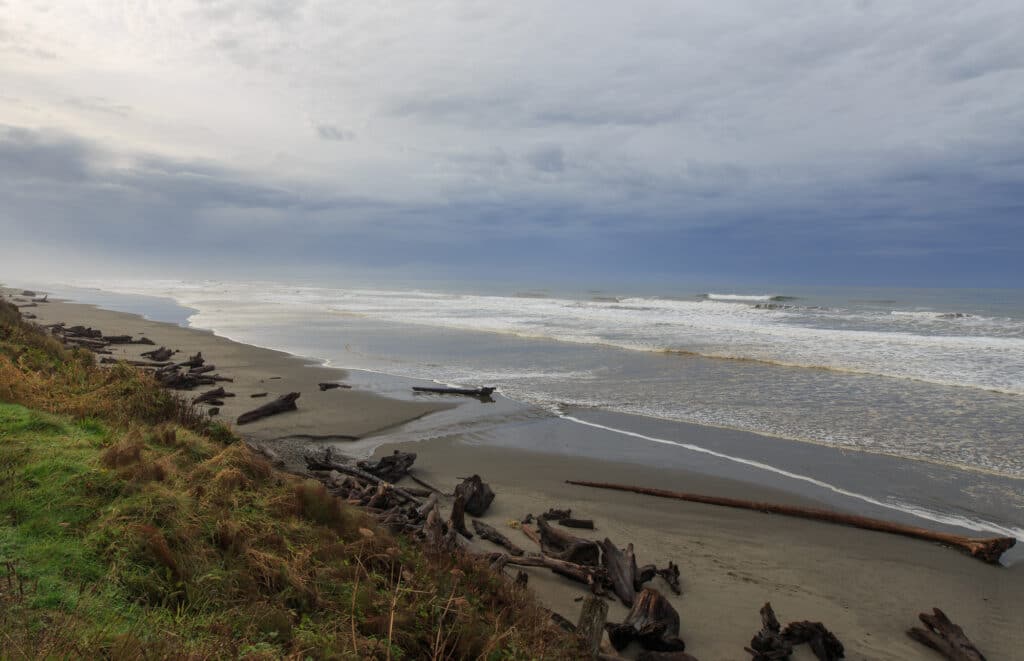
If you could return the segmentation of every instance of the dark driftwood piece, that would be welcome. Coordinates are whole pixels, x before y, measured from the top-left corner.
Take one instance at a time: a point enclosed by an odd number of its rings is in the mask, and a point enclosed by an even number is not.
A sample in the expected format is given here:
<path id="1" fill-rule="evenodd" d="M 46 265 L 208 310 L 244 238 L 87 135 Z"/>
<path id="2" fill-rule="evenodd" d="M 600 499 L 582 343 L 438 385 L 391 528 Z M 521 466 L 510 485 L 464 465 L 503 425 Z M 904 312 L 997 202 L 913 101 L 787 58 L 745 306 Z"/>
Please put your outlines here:
<path id="1" fill-rule="evenodd" d="M 566 480 L 568 484 L 638 493 L 699 503 L 724 506 L 785 515 L 821 521 L 911 537 L 942 543 L 965 551 L 974 557 L 992 564 L 998 564 L 1000 558 L 1005 551 L 1014 546 L 1017 540 L 1011 537 L 999 537 L 978 539 L 860 516 L 840 513 L 827 510 L 718 497 L 626 485 L 586 481 Z"/>
<path id="2" fill-rule="evenodd" d="M 591 596 L 584 600 L 576 629 L 576 633 L 584 643 L 586 649 L 591 657 L 596 655 L 600 647 L 608 611 L 608 604 L 603 598 L 596 596 Z"/>
<path id="3" fill-rule="evenodd" d="M 333 389 L 351 389 L 352 385 L 343 384 L 332 382 L 323 382 L 318 384 L 320 391 L 325 391 Z"/>
<path id="4" fill-rule="evenodd" d="M 622 624 L 606 624 L 610 640 L 616 650 L 621 650 L 634 640 L 638 640 L 643 647 L 648 650 L 667 652 L 685 650 L 685 642 L 679 638 L 679 629 L 680 623 L 678 614 L 665 597 L 654 589 L 646 588 L 638 594 L 626 619 Z"/>
<path id="5" fill-rule="evenodd" d="M 750 644 L 746 651 L 752 655 L 752 661 L 775 661 L 788 659 L 793 652 L 792 644 L 781 635 L 781 626 L 770 603 L 766 603 L 760 610 L 762 627 L 753 637 Z"/>
<path id="6" fill-rule="evenodd" d="M 841 642 L 820 622 L 801 621 L 790 623 L 783 631 L 781 636 L 794 645 L 807 643 L 819 661 L 838 661 L 844 658 L 844 648 Z"/>
<path id="7" fill-rule="evenodd" d="M 655 573 L 660 576 L 669 586 L 672 591 L 677 595 L 681 595 L 682 591 L 680 581 L 680 571 L 678 565 L 669 560 L 668 567 L 661 569 L 656 569 Z"/>
<path id="8" fill-rule="evenodd" d="M 585 519 L 564 518 L 556 520 L 560 525 L 572 528 L 594 530 L 594 524 L 593 520 Z"/>
<path id="9" fill-rule="evenodd" d="M 192 401 L 198 404 L 207 402 L 211 403 L 229 397 L 234 397 L 234 393 L 226 392 L 223 387 L 219 387 L 201 394 Z"/>
<path id="10" fill-rule="evenodd" d="M 473 536 L 466 527 L 465 518 L 465 498 L 460 494 L 455 497 L 449 519 L 449 526 L 464 537 L 471 540 Z M 436 501 L 438 497 L 438 492 L 426 492 Z"/>
<path id="11" fill-rule="evenodd" d="M 444 495 L 442 491 L 418 477 L 410 470 L 407 474 L 407 477 L 412 480 L 418 484 L 431 491 L 438 494 Z"/>
<path id="12" fill-rule="evenodd" d="M 150 358 L 152 360 L 161 362 L 166 361 L 173 355 L 174 351 L 162 346 L 160 348 L 142 353 L 141 356 Z"/>
<path id="13" fill-rule="evenodd" d="M 520 556 L 524 555 L 524 551 L 496 529 L 488 524 L 478 520 L 473 520 L 472 525 L 477 534 L 482 538 L 492 542 L 508 550 L 509 553 L 514 556 Z"/>
<path id="14" fill-rule="evenodd" d="M 603 564 L 608 574 L 614 592 L 625 606 L 632 606 L 636 597 L 637 567 L 632 544 L 628 544 L 625 550 L 621 550 L 606 537 L 600 544 Z"/>
<path id="15" fill-rule="evenodd" d="M 389 482 L 396 482 L 406 475 L 417 458 L 416 453 L 395 451 L 390 455 L 386 455 L 375 461 L 361 461 L 356 463 L 358 467 Z"/>
<path id="16" fill-rule="evenodd" d="M 269 394 L 266 392 L 262 392 L 258 393 L 255 393 L 250 395 L 251 398 L 260 398 L 265 397 Z"/>
<path id="17" fill-rule="evenodd" d="M 926 628 L 915 627 L 908 630 L 907 634 L 913 639 L 937 651 L 951 661 L 986 661 L 986 657 L 979 651 L 966 635 L 960 626 L 954 624 L 939 608 L 933 608 L 933 614 L 921 613 L 919 618 Z"/>
<path id="18" fill-rule="evenodd" d="M 373 485 L 384 483 L 381 479 L 356 467 L 333 461 L 328 449 L 322 459 L 310 454 L 304 456 L 307 466 L 311 470 L 322 470 L 327 471 L 334 470 L 360 479 Z M 388 485 L 395 494 L 416 505 L 421 505 L 421 501 L 403 489 L 393 485 Z"/>
<path id="19" fill-rule="evenodd" d="M 197 352 L 197 354 L 189 357 L 188 360 L 176 364 L 175 367 L 185 367 L 191 369 L 202 366 L 205 362 L 205 360 L 202 356 L 201 352 Z"/>
<path id="20" fill-rule="evenodd" d="M 215 365 L 210 364 L 192 368 L 189 369 L 189 374 L 197 376 L 198 375 L 203 374 L 214 371 L 216 369 Z"/>
<path id="21" fill-rule="evenodd" d="M 495 496 L 489 485 L 483 482 L 479 475 L 474 475 L 466 479 L 455 488 L 455 495 L 462 495 L 465 500 L 465 511 L 472 516 L 482 516 L 490 506 Z"/>
<path id="22" fill-rule="evenodd" d="M 483 387 L 470 389 L 462 388 L 440 387 L 413 387 L 413 390 L 419 392 L 425 392 L 439 394 L 452 394 L 477 397 L 488 397 L 494 393 L 495 387 Z"/>
<path id="23" fill-rule="evenodd" d="M 554 528 L 543 518 L 539 518 L 537 522 L 540 534 L 542 552 L 547 555 L 576 564 L 589 565 L 600 565 L 600 548 L 596 542 L 580 538 L 563 531 Z"/>
<path id="24" fill-rule="evenodd" d="M 559 521 L 571 518 L 572 514 L 570 509 L 565 509 L 549 508 L 548 511 L 540 515 L 540 518 L 547 520 L 552 520 Z"/>
<path id="25" fill-rule="evenodd" d="M 281 396 L 274 400 L 262 406 L 242 414 L 236 421 L 239 425 L 249 423 L 262 418 L 297 409 L 296 400 L 300 397 L 300 393 L 294 392 Z"/>

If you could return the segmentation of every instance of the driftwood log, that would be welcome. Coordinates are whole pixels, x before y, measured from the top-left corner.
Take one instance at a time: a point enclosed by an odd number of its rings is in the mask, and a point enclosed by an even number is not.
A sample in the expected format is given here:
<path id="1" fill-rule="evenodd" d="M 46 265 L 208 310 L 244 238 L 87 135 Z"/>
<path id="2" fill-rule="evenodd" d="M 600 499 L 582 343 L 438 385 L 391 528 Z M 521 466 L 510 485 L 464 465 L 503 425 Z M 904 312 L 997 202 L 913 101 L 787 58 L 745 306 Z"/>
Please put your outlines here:
<path id="1" fill-rule="evenodd" d="M 228 397 L 235 397 L 234 393 L 226 392 L 223 387 L 219 387 L 201 394 L 192 401 L 197 404 L 202 403 L 210 403 L 221 400 Z"/>
<path id="2" fill-rule="evenodd" d="M 333 382 L 322 382 L 318 384 L 318 386 L 320 391 L 325 391 L 335 389 L 351 389 L 351 385 L 344 384 Z"/>
<path id="3" fill-rule="evenodd" d="M 915 627 L 908 630 L 907 634 L 913 639 L 937 651 L 951 661 L 986 661 L 986 657 L 979 651 L 963 631 L 961 627 L 955 624 L 939 608 L 934 608 L 932 614 L 920 613 L 919 618 L 926 628 Z"/>
<path id="4" fill-rule="evenodd" d="M 646 588 L 638 594 L 626 619 L 622 624 L 606 624 L 610 641 L 616 650 L 622 650 L 634 640 L 638 640 L 644 649 L 663 652 L 685 651 L 685 643 L 679 636 L 680 621 L 678 614 L 665 597 L 655 589 Z"/>
<path id="5" fill-rule="evenodd" d="M 300 393 L 296 392 L 292 392 L 281 396 L 274 400 L 262 406 L 242 414 L 236 421 L 239 425 L 246 424 L 262 418 L 297 409 L 296 400 L 300 397 Z"/>
<path id="6" fill-rule="evenodd" d="M 440 394 L 452 394 L 476 397 L 489 397 L 495 392 L 495 387 L 463 388 L 441 387 L 413 387 L 413 391 Z"/>
<path id="7" fill-rule="evenodd" d="M 660 497 L 779 514 L 827 522 L 911 537 L 945 544 L 965 551 L 974 557 L 991 564 L 998 564 L 1003 553 L 1015 545 L 1017 540 L 1011 537 L 974 538 L 885 521 L 857 515 L 845 514 L 827 510 L 703 495 L 626 485 L 586 481 L 566 480 L 567 484 L 631 492 Z"/>
<path id="8" fill-rule="evenodd" d="M 545 567 L 557 574 L 589 586 L 595 594 L 605 594 L 604 586 L 608 580 L 604 569 L 599 567 L 579 565 L 543 555 L 526 555 L 506 558 L 504 563 L 519 566 Z"/>
<path id="9" fill-rule="evenodd" d="M 416 453 L 395 451 L 391 454 L 384 456 L 375 461 L 361 461 L 356 463 L 358 467 L 389 482 L 397 482 L 408 474 L 409 470 L 417 458 Z"/>
<path id="10" fill-rule="evenodd" d="M 466 527 L 465 518 L 465 499 L 460 493 L 454 499 L 449 519 L 449 526 L 453 528 L 460 534 L 467 539 L 472 539 L 473 535 Z M 439 494 L 436 492 L 428 492 L 430 497 L 436 501 Z"/>
<path id="11" fill-rule="evenodd" d="M 147 357 L 155 361 L 166 361 L 173 355 L 173 351 L 163 346 L 162 346 L 157 349 L 141 353 L 141 357 Z"/>
<path id="12" fill-rule="evenodd" d="M 483 482 L 479 475 L 474 475 L 464 479 L 455 489 L 455 495 L 462 495 L 465 501 L 465 512 L 473 516 L 482 516 L 493 502 L 495 495 L 489 485 Z"/>
<path id="13" fill-rule="evenodd" d="M 520 556 L 524 555 L 524 551 L 500 532 L 490 525 L 478 520 L 473 520 L 472 524 L 473 528 L 480 537 L 496 544 L 506 549 L 512 556 Z"/>
<path id="14" fill-rule="evenodd" d="M 556 521 L 563 526 L 572 528 L 593 530 L 595 526 L 593 520 L 587 519 L 563 518 Z"/>

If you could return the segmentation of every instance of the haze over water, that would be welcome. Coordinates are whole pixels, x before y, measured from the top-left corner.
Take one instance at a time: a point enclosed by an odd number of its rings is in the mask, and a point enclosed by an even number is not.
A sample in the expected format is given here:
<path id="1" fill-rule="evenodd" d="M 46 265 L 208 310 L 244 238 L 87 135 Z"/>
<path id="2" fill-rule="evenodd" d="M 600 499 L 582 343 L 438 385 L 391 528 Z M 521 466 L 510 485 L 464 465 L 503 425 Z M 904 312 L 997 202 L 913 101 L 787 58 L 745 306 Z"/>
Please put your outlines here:
<path id="1" fill-rule="evenodd" d="M 773 292 L 754 286 L 717 291 L 676 289 L 671 296 L 592 290 L 580 293 L 540 290 L 480 293 L 306 286 L 272 283 L 150 281 L 101 285 L 106 289 L 169 297 L 197 311 L 190 323 L 230 337 L 328 361 L 335 365 L 458 384 L 495 384 L 507 396 L 557 413 L 579 407 L 739 429 L 808 442 L 866 450 L 1024 479 L 1024 415 L 1024 294 L 1009 290 L 787 289 Z"/>

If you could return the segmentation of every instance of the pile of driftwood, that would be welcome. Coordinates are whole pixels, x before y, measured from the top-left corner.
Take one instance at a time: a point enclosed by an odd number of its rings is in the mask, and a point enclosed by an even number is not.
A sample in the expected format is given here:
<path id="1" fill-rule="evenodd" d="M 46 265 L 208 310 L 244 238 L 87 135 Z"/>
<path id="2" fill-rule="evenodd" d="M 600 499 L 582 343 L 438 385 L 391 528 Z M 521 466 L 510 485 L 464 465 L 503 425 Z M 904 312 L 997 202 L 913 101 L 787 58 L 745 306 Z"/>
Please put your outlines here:
<path id="1" fill-rule="evenodd" d="M 98 354 L 111 354 L 109 346 L 113 344 L 137 344 L 154 345 L 153 341 L 145 337 L 135 339 L 129 335 L 106 336 L 99 330 L 79 325 L 68 327 L 63 322 L 46 326 L 52 335 L 61 341 L 66 348 L 84 348 Z"/>

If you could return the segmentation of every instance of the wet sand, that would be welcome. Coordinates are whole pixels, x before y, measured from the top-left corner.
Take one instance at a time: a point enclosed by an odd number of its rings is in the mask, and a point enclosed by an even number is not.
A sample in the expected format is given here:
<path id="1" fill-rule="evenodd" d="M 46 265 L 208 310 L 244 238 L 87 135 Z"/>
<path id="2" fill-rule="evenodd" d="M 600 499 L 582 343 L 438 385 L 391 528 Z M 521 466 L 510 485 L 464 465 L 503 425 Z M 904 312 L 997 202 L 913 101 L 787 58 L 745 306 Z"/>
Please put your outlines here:
<path id="1" fill-rule="evenodd" d="M 449 492 L 461 476 L 479 472 L 498 494 L 485 519 L 529 551 L 533 543 L 506 522 L 553 507 L 571 507 L 577 517 L 594 519 L 598 529 L 591 535 L 635 545 L 638 562 L 663 565 L 671 559 L 680 565 L 684 595 L 670 598 L 682 617 L 682 632 L 690 653 L 703 661 L 747 658 L 743 649 L 759 626 L 758 608 L 770 600 L 782 622 L 807 619 L 824 622 L 844 643 L 849 659 L 935 659 L 940 657 L 906 637 L 905 630 L 916 623 L 916 613 L 938 606 L 960 625 L 990 659 L 1016 659 L 1024 645 L 1024 612 L 1018 603 L 1024 591 L 1024 569 L 988 566 L 956 551 L 922 541 L 784 517 L 565 485 L 572 478 L 626 483 L 750 499 L 800 502 L 795 495 L 677 468 L 666 469 L 467 443 L 457 437 L 441 436 L 433 440 L 378 447 L 378 455 L 399 447 L 418 452 L 417 475 Z M 109 334 L 138 333 L 180 351 L 183 359 L 198 350 L 235 382 L 224 386 L 239 396 L 227 400 L 220 416 L 226 421 L 266 400 L 249 398 L 254 392 L 302 392 L 298 410 L 238 428 L 242 435 L 272 446 L 294 462 L 303 446 L 330 443 L 344 449 L 349 439 L 375 434 L 386 441 L 385 431 L 447 406 L 436 397 L 421 401 L 393 400 L 357 390 L 318 391 L 317 382 L 344 380 L 345 372 L 275 351 L 244 345 L 204 332 L 77 304 L 53 302 L 30 309 L 42 324 L 62 321 L 96 327 Z M 575 621 L 583 591 L 573 583 L 540 570 L 530 569 L 530 584 L 544 603 Z M 112 347 L 118 356 L 133 357 L 153 346 Z M 611 605 L 610 618 L 621 618 L 626 610 L 616 602 Z M 813 658 L 805 647 L 794 658 Z M 669 594 L 659 578 L 651 584 Z"/>

